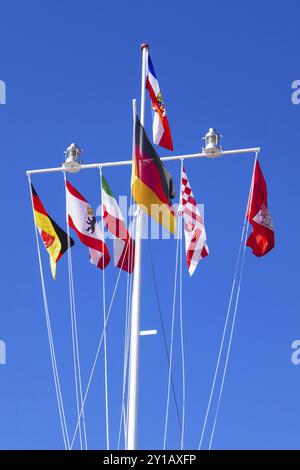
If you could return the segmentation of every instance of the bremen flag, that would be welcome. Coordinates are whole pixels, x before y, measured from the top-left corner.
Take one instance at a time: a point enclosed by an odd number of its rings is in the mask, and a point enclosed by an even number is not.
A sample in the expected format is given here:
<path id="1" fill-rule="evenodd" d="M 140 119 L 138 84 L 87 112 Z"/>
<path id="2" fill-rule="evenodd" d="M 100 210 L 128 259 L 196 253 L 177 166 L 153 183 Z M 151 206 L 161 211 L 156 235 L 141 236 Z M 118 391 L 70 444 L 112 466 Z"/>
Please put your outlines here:
<path id="1" fill-rule="evenodd" d="M 114 265 L 130 273 L 133 271 L 134 265 L 134 248 L 135 250 L 134 242 L 131 238 L 125 225 L 123 217 L 119 207 L 110 187 L 103 175 L 102 178 L 102 208 L 103 220 L 109 232 L 113 235 L 114 255 Z"/>
<path id="2" fill-rule="evenodd" d="M 173 183 L 171 176 L 164 166 L 148 138 L 137 116 L 135 117 L 135 126 L 132 162 L 133 160 L 131 188 L 133 199 L 153 218 L 174 234 L 176 225 L 174 210 L 171 206 L 171 199 L 175 198 L 175 193 Z"/>
<path id="3" fill-rule="evenodd" d="M 52 275 L 55 280 L 56 276 L 56 264 L 68 248 L 74 245 L 73 239 L 69 237 L 69 244 L 67 234 L 56 224 L 46 211 L 33 185 L 31 184 L 32 197 L 33 201 L 34 215 L 35 222 L 45 247 L 49 255 Z"/>
<path id="4" fill-rule="evenodd" d="M 181 198 L 180 202 L 179 215 L 183 216 L 184 220 L 185 247 L 186 249 L 186 260 L 188 269 L 190 276 L 194 273 L 199 261 L 205 257 L 208 256 L 209 252 L 206 242 L 206 233 L 203 220 L 200 213 L 190 185 L 184 166 L 182 167 L 181 184 Z"/>
<path id="5" fill-rule="evenodd" d="M 84 197 L 67 181 L 66 184 L 67 209 L 68 213 L 68 222 L 71 228 L 75 230 L 81 242 L 89 248 L 90 259 L 91 263 L 102 269 L 106 267 L 110 260 L 108 249 L 103 239 L 103 235 L 100 227 L 96 220 L 93 209 Z"/>
<path id="6" fill-rule="evenodd" d="M 267 198 L 267 188 L 265 180 L 258 161 L 256 161 L 253 178 L 250 202 L 247 212 L 247 218 L 252 226 L 253 230 L 248 239 L 246 245 L 251 248 L 254 255 L 260 257 L 268 253 L 274 246 L 274 229 L 272 217 L 268 209 Z"/>
<path id="7" fill-rule="evenodd" d="M 158 145 L 167 149 L 173 150 L 173 144 L 168 120 L 165 107 L 160 90 L 159 84 L 157 79 L 151 59 L 148 53 L 147 69 L 146 78 L 146 87 L 148 90 L 151 101 L 153 112 L 153 142 Z"/>

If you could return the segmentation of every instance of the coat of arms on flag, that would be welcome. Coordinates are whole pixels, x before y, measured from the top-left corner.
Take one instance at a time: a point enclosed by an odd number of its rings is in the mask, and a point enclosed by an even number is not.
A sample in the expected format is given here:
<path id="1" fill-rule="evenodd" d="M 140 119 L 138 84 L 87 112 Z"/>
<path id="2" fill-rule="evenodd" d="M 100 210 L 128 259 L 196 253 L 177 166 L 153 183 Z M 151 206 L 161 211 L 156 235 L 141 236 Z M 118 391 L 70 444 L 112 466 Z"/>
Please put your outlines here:
<path id="1" fill-rule="evenodd" d="M 92 208 L 83 195 L 78 192 L 67 180 L 66 183 L 66 196 L 67 200 L 68 222 L 71 228 L 75 230 L 81 242 L 89 248 L 90 259 L 91 263 L 102 269 L 106 267 L 110 260 L 109 252 L 103 238 L 102 230 L 97 222 Z"/>
<path id="2" fill-rule="evenodd" d="M 248 239 L 246 245 L 251 248 L 254 255 L 259 257 L 263 256 L 273 249 L 275 244 L 274 237 L 274 227 L 272 218 L 268 208 L 267 197 L 267 187 L 259 162 L 256 160 L 252 183 L 251 187 L 250 204 L 247 211 L 247 218 L 252 226 L 253 230 Z"/>
<path id="3" fill-rule="evenodd" d="M 168 149 L 173 151 L 173 145 L 171 133 L 164 102 L 162 96 L 157 78 L 155 73 L 153 64 L 148 53 L 147 69 L 146 76 L 146 87 L 148 90 L 151 101 L 152 108 L 153 112 L 153 142 L 160 146 Z"/>
<path id="4" fill-rule="evenodd" d="M 86 216 L 84 221 L 83 230 L 84 231 L 88 233 L 92 234 L 95 232 L 96 228 L 96 218 L 94 214 L 94 212 L 91 206 L 87 206 L 87 211 Z"/>
<path id="5" fill-rule="evenodd" d="M 31 183 L 31 189 L 33 206 L 35 223 L 39 232 L 44 245 L 49 255 L 50 261 L 50 265 L 53 278 L 54 280 L 56 277 L 56 264 L 69 247 L 73 247 L 74 243 L 73 239 L 68 237 L 64 230 L 61 229 L 46 211 L 33 185 Z"/>
<path id="6" fill-rule="evenodd" d="M 203 220 L 197 205 L 184 167 L 182 165 L 181 184 L 181 193 L 179 211 L 178 210 L 179 215 L 183 216 L 184 222 L 185 245 L 186 251 L 186 260 L 189 273 L 191 275 L 193 274 L 197 266 L 198 262 L 209 254 L 208 247 L 206 241 L 206 233 Z"/>

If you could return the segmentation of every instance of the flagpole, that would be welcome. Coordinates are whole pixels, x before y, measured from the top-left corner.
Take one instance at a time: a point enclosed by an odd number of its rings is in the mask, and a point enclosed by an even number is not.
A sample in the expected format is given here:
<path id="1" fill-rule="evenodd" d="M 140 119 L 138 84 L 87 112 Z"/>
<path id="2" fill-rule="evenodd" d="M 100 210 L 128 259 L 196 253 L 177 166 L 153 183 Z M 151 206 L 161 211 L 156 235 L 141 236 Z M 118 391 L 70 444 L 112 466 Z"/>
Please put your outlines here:
<path id="1" fill-rule="evenodd" d="M 128 412 L 128 422 L 127 441 L 126 446 L 127 450 L 135 450 L 137 447 L 137 433 L 138 411 L 138 391 L 139 369 L 139 349 L 140 327 L 140 307 L 141 285 L 142 237 L 142 232 L 143 214 L 139 206 L 137 210 L 136 221 L 135 246 L 135 258 L 134 275 L 132 297 L 131 320 L 130 349 L 129 377 Z M 149 46 L 146 44 L 141 44 L 142 54 L 142 70 L 141 93 L 141 103 L 140 120 L 143 127 L 145 120 L 145 94 L 146 72 L 146 66 Z M 133 103 L 134 122 L 135 124 L 135 100 Z"/>

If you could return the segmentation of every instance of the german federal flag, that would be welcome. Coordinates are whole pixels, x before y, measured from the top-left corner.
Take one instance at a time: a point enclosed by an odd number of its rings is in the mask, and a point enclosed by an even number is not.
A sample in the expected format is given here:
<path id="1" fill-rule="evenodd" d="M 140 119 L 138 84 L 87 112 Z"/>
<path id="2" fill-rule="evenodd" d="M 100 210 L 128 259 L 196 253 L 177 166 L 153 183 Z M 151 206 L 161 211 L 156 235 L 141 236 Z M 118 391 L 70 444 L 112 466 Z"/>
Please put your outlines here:
<path id="1" fill-rule="evenodd" d="M 175 233 L 176 223 L 175 214 L 170 202 L 175 196 L 174 186 L 171 176 L 164 166 L 155 150 L 149 140 L 144 129 L 136 115 L 134 138 L 132 177 L 131 186 L 132 196 L 136 203 L 152 217 L 166 228 L 173 234 Z"/>
<path id="2" fill-rule="evenodd" d="M 46 211 L 33 185 L 31 184 L 35 222 L 41 236 L 44 245 L 49 255 L 52 275 L 55 280 L 56 276 L 56 264 L 69 247 L 73 246 L 74 242 L 71 236 L 68 245 L 68 236 L 55 222 Z"/>

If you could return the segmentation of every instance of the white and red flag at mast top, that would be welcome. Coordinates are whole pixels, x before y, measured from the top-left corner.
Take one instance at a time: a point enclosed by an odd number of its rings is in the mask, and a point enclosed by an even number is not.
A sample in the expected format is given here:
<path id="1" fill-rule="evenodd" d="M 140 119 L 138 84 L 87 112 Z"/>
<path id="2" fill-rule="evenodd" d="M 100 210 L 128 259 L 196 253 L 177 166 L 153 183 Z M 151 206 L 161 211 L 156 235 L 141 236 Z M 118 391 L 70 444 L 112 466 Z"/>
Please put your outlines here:
<path id="1" fill-rule="evenodd" d="M 146 87 L 149 93 L 151 101 L 153 112 L 153 141 L 155 144 L 170 150 L 173 151 L 173 145 L 171 133 L 166 111 L 163 99 L 161 93 L 159 85 L 149 53 L 147 58 L 146 81 Z"/>
<path id="2" fill-rule="evenodd" d="M 180 200 L 179 215 L 183 216 L 184 224 L 185 243 L 186 253 L 186 260 L 189 273 L 191 275 L 193 274 L 198 264 L 198 262 L 209 254 L 209 250 L 206 241 L 206 233 L 203 219 L 200 213 L 189 182 L 184 166 L 182 166 L 181 181 L 181 195 Z"/>

